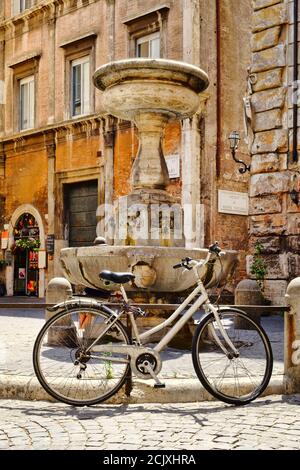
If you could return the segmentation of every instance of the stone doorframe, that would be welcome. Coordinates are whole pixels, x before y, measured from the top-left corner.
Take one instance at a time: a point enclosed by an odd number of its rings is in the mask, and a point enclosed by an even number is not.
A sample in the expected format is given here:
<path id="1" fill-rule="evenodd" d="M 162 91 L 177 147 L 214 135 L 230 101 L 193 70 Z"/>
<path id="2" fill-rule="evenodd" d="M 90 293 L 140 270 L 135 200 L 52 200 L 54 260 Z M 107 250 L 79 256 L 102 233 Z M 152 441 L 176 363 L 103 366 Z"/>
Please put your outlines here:
<path id="1" fill-rule="evenodd" d="M 8 249 L 12 249 L 11 248 L 14 242 L 14 237 L 13 230 L 20 216 L 21 216 L 25 213 L 29 213 L 34 217 L 39 227 L 40 249 L 42 251 L 46 250 L 45 239 L 45 231 L 44 226 L 41 215 L 35 207 L 30 204 L 23 204 L 16 209 L 13 214 L 10 221 L 9 226 L 9 236 Z M 8 296 L 14 296 L 14 259 L 11 266 L 7 266 L 6 271 L 6 288 Z M 45 268 L 39 268 L 39 297 L 43 298 L 45 295 Z"/>

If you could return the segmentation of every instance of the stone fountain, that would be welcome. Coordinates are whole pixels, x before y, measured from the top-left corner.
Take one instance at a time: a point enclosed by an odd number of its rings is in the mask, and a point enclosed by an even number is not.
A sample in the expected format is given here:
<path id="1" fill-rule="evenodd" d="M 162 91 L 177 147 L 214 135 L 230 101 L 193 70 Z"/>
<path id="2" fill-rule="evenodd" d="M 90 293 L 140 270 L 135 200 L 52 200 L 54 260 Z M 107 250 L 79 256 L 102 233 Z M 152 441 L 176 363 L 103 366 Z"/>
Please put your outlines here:
<path id="1" fill-rule="evenodd" d="M 185 291 L 195 284 L 194 273 L 181 270 L 173 270 L 172 266 L 187 256 L 197 259 L 205 258 L 208 252 L 204 249 L 186 249 L 182 212 L 182 208 L 165 189 L 168 183 L 168 172 L 162 149 L 162 138 L 165 126 L 171 120 L 180 120 L 191 117 L 198 111 L 200 103 L 200 95 L 207 87 L 209 83 L 207 75 L 201 69 L 185 63 L 160 59 L 130 59 L 107 64 L 99 68 L 94 75 L 94 85 L 103 92 L 102 98 L 104 107 L 109 114 L 122 119 L 133 121 L 138 129 L 139 141 L 139 149 L 131 173 L 132 192 L 127 196 L 119 198 L 114 215 L 114 245 L 109 246 L 105 244 L 79 248 L 66 248 L 61 251 L 61 262 L 65 276 L 72 284 L 104 289 L 115 289 L 115 286 L 106 286 L 99 278 L 100 271 L 104 269 L 115 271 L 132 271 L 136 276 L 134 284 L 126 286 L 127 291 L 145 290 L 155 293 L 172 293 Z M 236 263 L 236 252 L 227 252 L 222 255 L 222 267 L 219 261 L 205 269 L 201 274 L 207 287 L 222 284 L 231 273 Z"/>

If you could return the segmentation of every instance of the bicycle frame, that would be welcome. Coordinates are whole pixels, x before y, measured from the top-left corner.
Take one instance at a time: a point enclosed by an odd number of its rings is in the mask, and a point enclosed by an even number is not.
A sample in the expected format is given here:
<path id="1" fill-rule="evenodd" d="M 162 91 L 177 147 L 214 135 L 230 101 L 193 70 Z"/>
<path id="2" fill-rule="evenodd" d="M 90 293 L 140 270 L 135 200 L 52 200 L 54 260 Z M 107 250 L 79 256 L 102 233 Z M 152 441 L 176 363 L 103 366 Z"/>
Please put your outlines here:
<path id="1" fill-rule="evenodd" d="M 154 334 L 162 330 L 176 320 L 179 316 L 189 304 L 199 294 L 201 294 L 169 331 L 153 349 L 155 352 L 160 353 L 181 329 L 198 309 L 203 305 L 206 311 L 211 311 L 214 316 L 223 337 L 225 341 L 232 351 L 233 353 L 238 355 L 238 352 L 226 332 L 220 320 L 218 310 L 210 303 L 208 295 L 198 273 L 197 268 L 200 264 L 198 263 L 193 266 L 193 269 L 197 279 L 197 286 L 192 292 L 168 319 L 147 331 L 140 334 L 137 327 L 133 313 L 129 311 L 131 310 L 129 305 L 127 313 L 129 315 L 137 345 L 140 346 L 146 342 L 146 340 Z M 112 325 L 121 317 L 125 310 L 123 310 L 117 315 L 113 310 L 105 309 L 110 311 L 113 318 L 115 319 L 109 325 L 88 348 L 87 351 L 93 348 L 93 347 Z M 226 355 L 228 352 L 220 340 L 213 327 L 211 327 L 211 333 L 219 346 Z M 122 284 L 120 287 L 126 305 L 128 305 L 128 300 L 126 292 Z M 104 346 L 97 346 L 97 351 L 104 350 Z M 129 346 L 125 348 L 129 353 L 133 346 Z M 110 346 L 110 350 L 113 351 L 114 346 Z M 118 346 L 115 347 L 117 350 Z"/>

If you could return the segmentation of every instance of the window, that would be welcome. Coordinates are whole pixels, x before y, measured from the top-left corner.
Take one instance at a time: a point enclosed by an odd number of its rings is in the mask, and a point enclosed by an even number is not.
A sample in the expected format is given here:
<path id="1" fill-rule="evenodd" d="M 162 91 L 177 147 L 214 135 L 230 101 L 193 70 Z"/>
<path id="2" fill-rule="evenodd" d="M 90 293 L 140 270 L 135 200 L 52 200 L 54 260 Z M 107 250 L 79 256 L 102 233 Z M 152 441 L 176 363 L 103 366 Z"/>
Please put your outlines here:
<path id="1" fill-rule="evenodd" d="M 13 3 L 13 12 L 15 15 L 18 14 L 31 7 L 33 3 L 33 0 L 14 0 Z"/>
<path id="2" fill-rule="evenodd" d="M 34 120 L 35 114 L 34 110 L 35 106 L 35 87 L 34 76 L 32 75 L 22 79 L 19 81 L 20 107 L 20 118 L 19 123 L 20 130 L 30 129 L 34 127 Z"/>
<path id="3" fill-rule="evenodd" d="M 87 56 L 82 58 L 71 61 L 71 114 L 73 117 L 76 116 L 85 115 L 90 113 L 90 58 L 91 57 Z"/>
<path id="4" fill-rule="evenodd" d="M 152 9 L 136 15 L 125 18 L 124 17 L 123 24 L 127 26 L 128 36 L 128 51 L 129 57 L 158 58 L 163 57 L 167 57 L 167 43 L 168 21 L 168 15 L 170 7 L 164 4 L 160 7 Z M 150 2 L 139 2 L 142 4 Z"/>
<path id="5" fill-rule="evenodd" d="M 161 33 L 157 32 L 156 33 L 138 38 L 136 41 L 136 56 L 138 57 L 149 58 L 159 58 L 160 56 L 160 34 Z"/>

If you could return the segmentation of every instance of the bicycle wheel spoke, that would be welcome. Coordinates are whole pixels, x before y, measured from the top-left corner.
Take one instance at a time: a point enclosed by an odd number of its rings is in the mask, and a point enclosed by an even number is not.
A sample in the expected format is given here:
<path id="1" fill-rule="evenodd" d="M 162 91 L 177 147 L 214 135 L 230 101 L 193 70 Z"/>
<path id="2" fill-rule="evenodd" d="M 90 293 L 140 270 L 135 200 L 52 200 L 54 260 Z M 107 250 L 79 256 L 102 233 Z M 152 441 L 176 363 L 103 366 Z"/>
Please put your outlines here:
<path id="1" fill-rule="evenodd" d="M 95 341 L 99 345 L 112 344 L 128 345 L 129 341 L 123 326 L 118 322 L 109 328 L 108 315 L 100 311 L 93 309 L 78 310 L 74 309 L 58 314 L 45 324 L 38 337 L 34 349 L 34 366 L 38 378 L 46 390 L 56 398 L 67 403 L 80 405 L 100 402 L 112 395 L 122 386 L 127 375 L 129 364 L 129 359 L 127 355 L 112 352 L 101 354 L 101 357 L 89 350 L 89 346 Z"/>
<path id="2" fill-rule="evenodd" d="M 247 403 L 257 397 L 266 388 L 272 372 L 272 353 L 270 344 L 262 328 L 255 323 L 244 313 L 235 310 L 223 312 L 220 316 L 223 327 L 235 348 L 235 353 L 230 347 L 223 336 L 220 326 L 214 320 L 213 316 L 204 318 L 199 326 L 193 342 L 193 361 L 196 372 L 200 380 L 206 389 L 216 397 L 228 403 L 239 404 Z M 218 341 L 210 339 L 213 335 L 217 337 Z M 209 324 L 213 328 L 213 332 L 209 328 Z"/>

